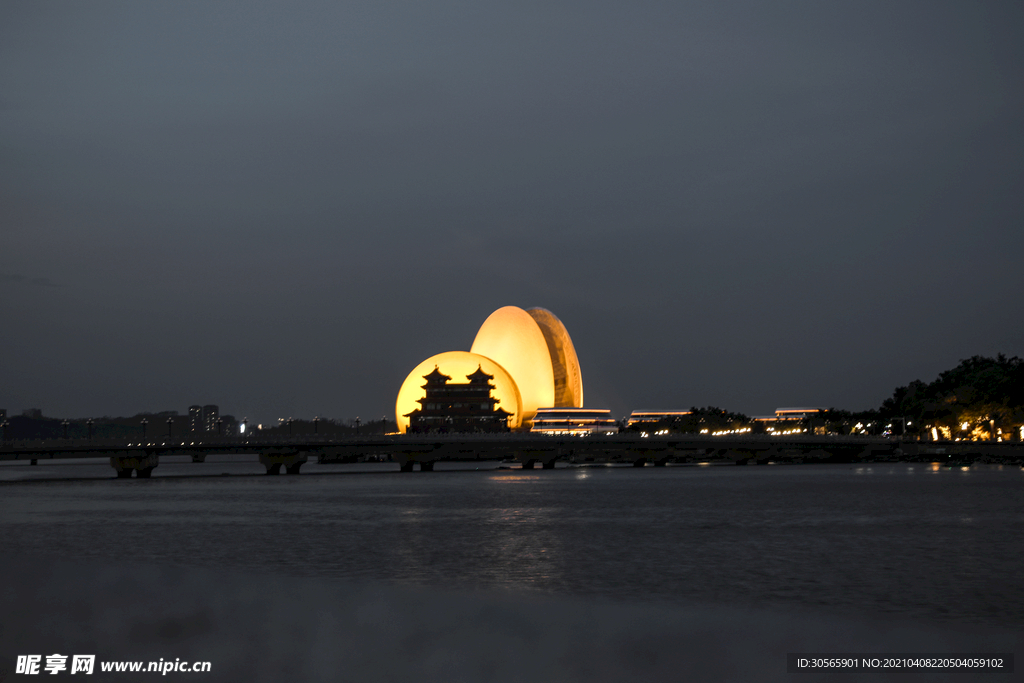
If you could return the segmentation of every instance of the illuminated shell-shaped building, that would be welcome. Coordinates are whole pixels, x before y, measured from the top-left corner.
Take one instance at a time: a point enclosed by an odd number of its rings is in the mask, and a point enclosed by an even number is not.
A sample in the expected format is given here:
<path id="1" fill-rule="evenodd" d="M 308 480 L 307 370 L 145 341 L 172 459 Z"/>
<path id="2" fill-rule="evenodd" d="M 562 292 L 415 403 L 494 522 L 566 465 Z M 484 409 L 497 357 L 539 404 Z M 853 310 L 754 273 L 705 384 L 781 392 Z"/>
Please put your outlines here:
<path id="1" fill-rule="evenodd" d="M 409 415 L 419 408 L 425 396 L 424 380 L 433 369 L 451 377 L 467 377 L 478 369 L 493 377 L 493 394 L 498 408 L 511 414 L 507 421 L 511 429 L 529 429 L 538 409 L 546 407 L 583 407 L 583 396 L 581 372 L 575 350 L 566 328 L 554 314 L 542 308 L 525 310 L 511 305 L 497 310 L 486 319 L 478 332 L 469 352 L 455 351 L 435 355 L 416 366 L 403 383 L 396 401 L 396 419 L 400 431 L 404 433 L 409 429 Z"/>

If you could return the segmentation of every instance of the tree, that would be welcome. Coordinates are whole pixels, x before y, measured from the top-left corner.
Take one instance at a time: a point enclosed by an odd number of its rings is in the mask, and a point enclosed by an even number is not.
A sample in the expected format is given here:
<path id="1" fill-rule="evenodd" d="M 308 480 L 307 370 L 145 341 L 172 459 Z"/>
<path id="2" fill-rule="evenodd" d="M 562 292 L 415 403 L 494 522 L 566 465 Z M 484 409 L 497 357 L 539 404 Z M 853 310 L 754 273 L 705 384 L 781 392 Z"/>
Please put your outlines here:
<path id="1" fill-rule="evenodd" d="M 903 416 L 912 423 L 911 434 L 933 426 L 953 438 L 996 439 L 1001 433 L 1008 435 L 1019 430 L 1024 421 L 1024 360 L 1000 354 L 994 358 L 975 356 L 963 360 L 955 367 L 941 373 L 930 385 L 917 380 L 904 387 L 898 387 L 891 398 L 885 400 L 877 413 L 884 420 Z"/>

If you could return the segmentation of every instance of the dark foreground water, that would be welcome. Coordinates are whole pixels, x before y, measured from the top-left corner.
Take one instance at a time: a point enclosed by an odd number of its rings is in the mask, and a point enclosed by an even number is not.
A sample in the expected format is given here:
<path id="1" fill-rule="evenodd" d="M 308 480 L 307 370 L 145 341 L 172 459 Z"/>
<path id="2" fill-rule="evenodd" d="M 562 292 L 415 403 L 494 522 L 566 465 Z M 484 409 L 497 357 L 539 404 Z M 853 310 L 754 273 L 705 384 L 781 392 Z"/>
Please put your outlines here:
<path id="1" fill-rule="evenodd" d="M 370 619 L 372 626 L 418 644 L 439 628 L 462 629 L 462 639 L 497 628 L 497 640 L 536 632 L 560 639 L 601 622 L 610 632 L 588 636 L 591 650 L 603 637 L 610 644 L 641 637 L 679 644 L 666 629 L 714 637 L 724 652 L 785 633 L 769 659 L 776 668 L 756 678 L 786 681 L 784 653 L 802 641 L 792 633 L 818 632 L 837 620 L 917 624 L 945 631 L 946 639 L 920 636 L 915 647 L 957 648 L 962 642 L 948 635 L 999 631 L 1018 643 L 1024 622 L 1024 472 L 1017 468 L 936 469 L 922 465 L 617 468 L 585 467 L 540 471 L 449 468 L 432 473 L 397 473 L 395 464 L 367 465 L 359 473 L 341 466 L 313 466 L 297 477 L 248 476 L 258 465 L 228 462 L 161 466 L 154 480 L 116 480 L 102 464 L 3 467 L 0 472 L 0 547 L 8 558 L 60 558 L 54 575 L 33 588 L 41 595 L 55 582 L 71 602 L 128 580 L 121 574 L 76 587 L 74 566 L 186 568 L 205 579 L 147 579 L 131 572 L 135 588 L 192 580 L 208 587 L 201 604 L 252 602 L 261 606 L 246 622 L 282 620 L 273 592 L 291 583 L 311 590 L 286 602 L 317 605 L 315 586 L 418 592 L 347 607 L 363 615 L 382 610 L 391 616 Z M 431 680 L 521 680 L 527 673 L 517 655 L 491 663 L 485 656 L 462 678 L 443 666 Z M 536 680 L 605 680 L 577 658 L 580 642 L 569 640 L 549 654 L 550 660 L 575 667 L 547 677 L 529 669 Z M 449 610 L 448 592 L 488 588 L 477 606 Z M 709 669 L 712 679 L 749 680 L 761 664 L 746 663 L 746 668 Z M 610 655 L 602 645 L 599 654 L 636 676 L 635 666 L 658 658 Z M 487 600 L 520 600 L 549 600 L 547 611 L 495 606 Z M 411 664 L 377 680 L 423 679 L 423 669 Z M 239 576 L 270 582 L 262 588 L 233 588 Z M 37 563 L 8 571 L 39 575 L 52 570 Z M 438 603 L 412 615 L 394 604 Z M 858 648 L 856 641 L 827 641 L 831 651 Z M 349 680 L 327 667 L 322 680 Z M 551 614 L 575 613 L 570 624 Z M 811 619 L 800 627 L 785 620 Z M 876 627 L 860 627 L 862 639 Z"/>
<path id="2" fill-rule="evenodd" d="M 593 467 L 537 471 L 505 470 L 396 473 L 394 464 L 380 464 L 376 472 L 288 476 L 167 477 L 146 481 L 109 479 L 111 470 L 96 465 L 105 480 L 0 483 L 0 546 L 7 552 L 283 573 L 292 576 L 355 578 L 450 588 L 487 587 L 621 599 L 808 608 L 833 612 L 883 614 L 1016 627 L 1024 624 L 1024 471 L 1017 468 L 934 469 L 926 465 L 618 468 Z M 180 465 L 178 473 L 215 473 L 239 464 Z M 317 468 L 317 472 L 346 472 L 343 466 Z M 76 474 L 72 464 L 52 474 Z"/>

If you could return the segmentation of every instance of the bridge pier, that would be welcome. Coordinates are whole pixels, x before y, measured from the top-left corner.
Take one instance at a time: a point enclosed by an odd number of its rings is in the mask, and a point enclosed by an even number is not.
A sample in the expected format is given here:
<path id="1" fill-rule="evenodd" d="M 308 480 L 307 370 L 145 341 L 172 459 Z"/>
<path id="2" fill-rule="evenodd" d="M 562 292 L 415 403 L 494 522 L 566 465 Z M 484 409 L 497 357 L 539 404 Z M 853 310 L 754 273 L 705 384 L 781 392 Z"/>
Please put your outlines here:
<path id="1" fill-rule="evenodd" d="M 661 450 L 650 452 L 652 465 L 659 467 L 663 467 L 666 466 L 668 462 L 676 457 L 676 447 L 673 445 Z"/>
<path id="2" fill-rule="evenodd" d="M 282 466 L 284 466 L 288 474 L 299 474 L 300 468 L 308 460 L 308 454 L 304 451 L 287 451 L 282 449 L 277 452 L 261 452 L 259 456 L 259 461 L 266 469 L 266 475 L 275 475 L 280 473 Z"/>
<path id="3" fill-rule="evenodd" d="M 643 467 L 646 465 L 646 458 L 637 458 L 632 464 L 632 466 L 636 468 Z"/>
<path id="4" fill-rule="evenodd" d="M 559 449 L 531 449 L 529 450 L 520 450 L 514 451 L 514 457 L 522 463 L 522 469 L 530 470 L 534 469 L 539 462 L 543 469 L 554 469 L 556 461 L 561 453 Z"/>
<path id="5" fill-rule="evenodd" d="M 115 469 L 118 478 L 130 478 L 134 471 L 136 474 L 137 478 L 150 478 L 152 474 L 153 469 L 159 465 L 159 457 L 154 453 L 144 452 L 137 454 L 114 455 L 110 456 L 110 464 Z"/>
<path id="6" fill-rule="evenodd" d="M 439 459 L 438 452 L 442 450 L 442 444 L 437 442 L 428 444 L 420 443 L 396 450 L 391 453 L 391 458 L 400 464 L 400 472 L 412 472 L 418 463 L 421 471 L 433 471 L 434 462 Z"/>

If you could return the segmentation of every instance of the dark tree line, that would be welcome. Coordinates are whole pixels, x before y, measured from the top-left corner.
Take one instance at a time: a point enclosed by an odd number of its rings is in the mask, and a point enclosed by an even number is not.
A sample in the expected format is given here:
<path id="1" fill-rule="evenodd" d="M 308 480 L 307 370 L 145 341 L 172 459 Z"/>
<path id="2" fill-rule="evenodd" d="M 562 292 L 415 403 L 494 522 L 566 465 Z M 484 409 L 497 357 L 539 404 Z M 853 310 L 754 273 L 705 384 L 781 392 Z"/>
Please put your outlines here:
<path id="1" fill-rule="evenodd" d="M 130 417 L 109 417 L 64 419 L 45 416 L 37 409 L 30 409 L 19 415 L 7 416 L 2 438 L 12 440 L 60 439 L 87 439 L 91 433 L 93 439 L 113 439 L 130 441 L 144 438 L 155 439 L 170 436 L 179 440 L 191 436 L 189 416 L 173 411 L 153 413 L 144 412 Z M 257 436 L 344 435 L 371 435 L 398 431 L 394 420 L 380 418 L 375 420 L 362 420 L 300 419 L 286 420 L 263 426 L 262 430 L 256 431 L 257 424 L 246 424 L 248 434 Z M 240 424 L 233 416 L 224 415 L 223 436 L 239 436 Z M 200 436 L 215 436 L 216 432 L 202 432 Z"/>
<path id="2" fill-rule="evenodd" d="M 310 419 L 292 419 L 290 425 L 288 420 L 283 420 L 272 426 L 264 424 L 258 434 L 264 436 L 283 435 L 350 435 L 380 435 L 386 433 L 392 433 L 397 431 L 397 425 L 395 421 L 383 417 L 375 420 L 364 420 L 360 419 L 346 420 L 320 419 L 315 421 Z"/>
<path id="3" fill-rule="evenodd" d="M 147 436 L 154 437 L 167 434 L 167 419 L 173 419 L 171 427 L 174 435 L 181 436 L 188 430 L 188 417 L 179 415 L 176 410 L 156 413 L 143 413 L 130 417 L 109 417 L 63 419 L 44 416 L 39 409 L 29 409 L 20 415 L 8 416 L 4 436 L 8 439 L 55 439 L 67 437 L 69 439 L 85 439 L 91 434 L 94 439 L 109 439 L 128 440 L 141 438 L 143 433 L 142 419 L 148 420 L 145 428 Z M 92 425 L 87 424 L 91 419 Z"/>
<path id="4" fill-rule="evenodd" d="M 922 434 L 934 429 L 941 438 L 971 438 L 975 439 L 1020 438 L 1020 429 L 1024 422 L 1024 359 L 1000 354 L 994 358 L 975 356 L 960 362 L 955 368 L 942 372 L 931 384 L 916 380 L 908 385 L 896 388 L 892 396 L 884 401 L 878 411 L 881 421 L 905 418 L 914 424 L 906 430 L 912 434 Z"/>

